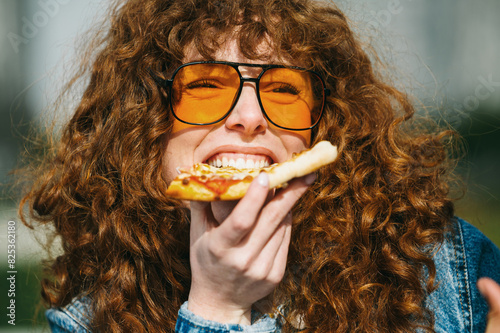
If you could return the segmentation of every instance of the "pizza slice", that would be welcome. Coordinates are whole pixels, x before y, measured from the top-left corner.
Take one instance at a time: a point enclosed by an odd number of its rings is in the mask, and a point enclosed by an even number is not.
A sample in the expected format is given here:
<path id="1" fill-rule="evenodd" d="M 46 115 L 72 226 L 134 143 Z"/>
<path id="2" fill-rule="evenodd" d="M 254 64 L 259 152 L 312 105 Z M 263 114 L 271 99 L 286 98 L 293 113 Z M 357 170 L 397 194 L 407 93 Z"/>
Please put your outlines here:
<path id="1" fill-rule="evenodd" d="M 258 176 L 260 172 L 266 172 L 269 176 L 269 186 L 271 189 L 285 186 L 287 182 L 294 178 L 301 177 L 315 171 L 321 167 L 335 161 L 337 154 L 337 148 L 327 141 L 321 141 L 311 148 L 303 151 L 295 155 L 289 160 L 282 163 L 276 163 L 270 166 L 262 168 L 246 169 L 240 169 L 233 167 L 216 167 L 201 163 L 196 164 L 189 170 L 180 169 L 179 174 L 171 183 L 167 189 L 167 195 L 176 198 L 185 200 L 204 201 L 233 200 L 241 199 L 245 194 L 254 178 Z"/>

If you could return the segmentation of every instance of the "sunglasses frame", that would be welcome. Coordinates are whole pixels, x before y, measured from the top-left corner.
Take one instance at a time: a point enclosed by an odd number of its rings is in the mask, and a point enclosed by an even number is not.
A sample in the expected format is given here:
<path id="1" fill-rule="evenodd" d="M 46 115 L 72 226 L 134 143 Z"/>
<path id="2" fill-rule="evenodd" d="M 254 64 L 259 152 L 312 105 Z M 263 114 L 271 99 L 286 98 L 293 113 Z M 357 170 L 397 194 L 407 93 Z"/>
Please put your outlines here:
<path id="1" fill-rule="evenodd" d="M 232 112 L 240 97 L 244 82 L 254 82 L 256 85 L 256 93 L 260 108 L 265 117 L 270 123 L 279 128 L 292 131 L 303 131 L 312 129 L 318 124 L 322 117 L 325 105 L 326 99 L 330 94 L 330 90 L 326 88 L 325 81 L 319 73 L 299 67 L 293 66 L 287 66 L 272 64 L 262 64 L 244 63 L 220 61 L 196 61 L 183 64 L 174 71 L 170 79 L 163 79 L 158 77 L 151 71 L 152 77 L 158 85 L 166 91 L 168 91 L 168 103 L 173 116 L 182 123 L 201 126 L 212 125 L 222 121 Z M 172 96 L 171 89 L 176 75 L 182 68 L 193 65 L 197 65 L 200 64 L 218 64 L 227 65 L 235 69 L 239 77 L 240 82 L 237 94 L 231 107 L 225 114 L 215 121 L 207 123 L 196 123 L 184 121 L 177 116 L 172 105 Z M 276 68 L 286 68 L 308 72 L 318 77 L 322 85 L 323 91 L 323 98 L 321 102 L 321 108 L 319 116 L 315 123 L 308 127 L 298 129 L 285 127 L 277 124 L 269 117 L 264 108 L 260 97 L 259 84 L 261 78 L 265 73 L 266 71 Z M 248 77 L 243 77 L 238 69 L 241 67 L 262 68 L 262 70 L 256 78 Z"/>

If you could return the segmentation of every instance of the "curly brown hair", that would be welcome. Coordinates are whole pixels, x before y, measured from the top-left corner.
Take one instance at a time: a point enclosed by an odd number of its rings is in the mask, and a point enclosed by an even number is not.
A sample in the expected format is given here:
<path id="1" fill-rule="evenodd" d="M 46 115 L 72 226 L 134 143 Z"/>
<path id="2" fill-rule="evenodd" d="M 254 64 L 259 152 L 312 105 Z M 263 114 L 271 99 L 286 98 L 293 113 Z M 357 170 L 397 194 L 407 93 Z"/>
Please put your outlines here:
<path id="1" fill-rule="evenodd" d="M 62 240 L 63 252 L 50 266 L 51 276 L 43 281 L 43 297 L 50 307 L 65 305 L 78 295 L 88 295 L 92 300 L 93 330 L 105 332 L 174 332 L 178 308 L 187 298 L 190 287 L 189 247 L 189 211 L 178 201 L 165 196 L 166 183 L 162 176 L 162 157 L 165 140 L 171 129 L 172 118 L 150 73 L 165 77 L 181 64 L 187 45 L 194 45 L 204 58 L 212 59 L 224 36 L 236 37 L 241 51 L 247 58 L 266 60 L 257 47 L 262 41 L 270 41 L 278 59 L 321 72 L 331 92 L 323 119 L 313 134 L 313 141 L 329 140 L 340 148 L 337 163 L 319 170 L 317 181 L 294 208 L 294 228 L 285 278 L 271 297 L 282 314 L 283 330 L 292 332 L 299 323 L 307 332 L 408 332 L 420 327 L 432 331 L 432 314 L 424 308 L 424 299 L 435 287 L 435 267 L 432 257 L 453 214 L 453 205 L 449 198 L 446 142 L 449 132 L 411 134 L 410 121 L 415 112 L 409 97 L 387 84 L 376 74 L 370 56 L 361 46 L 343 14 L 335 5 L 309 0 L 130 0 L 113 6 L 109 31 L 104 37 L 95 40 L 81 70 L 70 84 L 90 73 L 90 78 L 75 113 L 64 128 L 54 152 L 36 172 L 36 181 L 21 203 L 21 209 L 27 205 L 31 219 L 52 224 Z"/>

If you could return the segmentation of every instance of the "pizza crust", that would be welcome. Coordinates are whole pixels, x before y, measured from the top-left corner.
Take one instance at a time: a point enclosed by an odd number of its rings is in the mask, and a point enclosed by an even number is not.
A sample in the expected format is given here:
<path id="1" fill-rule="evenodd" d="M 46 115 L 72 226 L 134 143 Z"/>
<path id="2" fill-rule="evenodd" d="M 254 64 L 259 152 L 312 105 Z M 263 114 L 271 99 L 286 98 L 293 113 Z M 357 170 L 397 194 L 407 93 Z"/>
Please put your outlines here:
<path id="1" fill-rule="evenodd" d="M 270 167 L 271 170 L 266 171 L 269 176 L 270 188 L 274 188 L 292 179 L 304 176 L 315 171 L 325 165 L 332 163 L 337 157 L 337 148 L 327 141 L 321 141 L 312 148 L 304 151 L 296 155 L 287 161 Z"/>
<path id="2" fill-rule="evenodd" d="M 260 169 L 238 169 L 231 167 L 219 168 L 201 163 L 196 164 L 189 170 L 179 170 L 180 174 L 172 181 L 167 190 L 167 195 L 176 198 L 184 200 L 204 201 L 235 200 L 240 199 L 244 196 L 253 180 L 261 172 L 266 172 L 269 176 L 269 186 L 271 189 L 283 186 L 289 181 L 294 178 L 301 177 L 313 172 L 323 166 L 333 162 L 337 157 L 337 148 L 327 141 L 321 141 L 312 148 L 303 151 L 285 162 L 276 164 Z"/>

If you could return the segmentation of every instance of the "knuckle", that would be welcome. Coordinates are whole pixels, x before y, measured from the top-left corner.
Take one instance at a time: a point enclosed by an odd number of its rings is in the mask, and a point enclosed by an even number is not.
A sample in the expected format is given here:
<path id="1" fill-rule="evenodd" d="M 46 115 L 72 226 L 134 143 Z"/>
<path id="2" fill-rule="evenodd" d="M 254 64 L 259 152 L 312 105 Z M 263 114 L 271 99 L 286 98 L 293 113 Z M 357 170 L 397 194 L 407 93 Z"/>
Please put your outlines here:
<path id="1" fill-rule="evenodd" d="M 251 228 L 253 224 L 253 221 L 239 217 L 236 217 L 232 222 L 232 227 L 235 232 L 239 233 L 243 233 L 248 232 Z"/>
<path id="2" fill-rule="evenodd" d="M 208 244 L 207 249 L 208 253 L 213 257 L 220 260 L 221 258 L 225 257 L 227 251 L 218 244 L 212 241 Z"/>
<path id="3" fill-rule="evenodd" d="M 268 276 L 267 280 L 270 284 L 274 285 L 278 285 L 281 281 L 283 277 L 281 274 L 281 276 L 275 275 L 271 275 L 269 276 Z"/>
<path id="4" fill-rule="evenodd" d="M 267 281 L 273 285 L 277 285 L 282 281 L 284 274 L 284 272 L 280 270 L 281 271 L 272 271 L 267 277 Z"/>
<path id="5" fill-rule="evenodd" d="M 267 282 L 267 274 L 261 271 L 257 271 L 259 272 L 253 272 L 251 276 L 252 280 L 257 281 L 263 281 Z"/>
<path id="6" fill-rule="evenodd" d="M 234 263 L 234 268 L 239 271 L 243 273 L 249 273 L 253 265 L 253 259 L 251 256 L 247 255 L 243 255 L 236 259 Z"/>
<path id="7" fill-rule="evenodd" d="M 258 265 L 260 266 L 256 267 L 252 273 L 252 277 L 257 281 L 264 281 L 269 282 L 270 272 L 271 267 L 268 266 L 270 265 Z"/>

